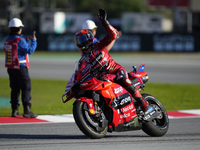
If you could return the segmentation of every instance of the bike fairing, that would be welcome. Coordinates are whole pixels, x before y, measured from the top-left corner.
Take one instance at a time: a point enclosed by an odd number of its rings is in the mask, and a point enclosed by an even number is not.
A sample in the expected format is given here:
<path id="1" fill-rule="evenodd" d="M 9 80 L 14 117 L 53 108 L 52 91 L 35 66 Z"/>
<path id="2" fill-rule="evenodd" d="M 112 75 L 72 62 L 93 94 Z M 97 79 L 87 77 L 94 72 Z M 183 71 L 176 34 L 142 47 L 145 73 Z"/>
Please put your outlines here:
<path id="1" fill-rule="evenodd" d="M 112 110 L 113 112 L 113 116 L 110 121 L 112 124 L 110 127 L 110 128 L 115 127 L 117 131 L 117 127 L 121 124 L 125 123 L 126 122 L 130 122 L 134 123 L 134 118 L 137 117 L 136 109 L 135 108 L 133 104 L 132 96 L 122 87 L 116 83 L 111 83 L 106 81 L 102 81 L 98 80 L 93 77 L 92 78 L 90 73 L 90 77 L 86 80 L 85 79 L 82 85 L 80 82 L 80 88 L 88 91 L 93 90 L 103 96 L 106 103 Z M 82 100 L 87 103 L 88 102 L 92 99 L 88 98 L 89 101 Z M 89 105 L 93 106 L 93 102 L 91 105 L 91 103 L 87 105 L 90 107 Z M 77 99 L 80 100 L 80 98 Z"/>

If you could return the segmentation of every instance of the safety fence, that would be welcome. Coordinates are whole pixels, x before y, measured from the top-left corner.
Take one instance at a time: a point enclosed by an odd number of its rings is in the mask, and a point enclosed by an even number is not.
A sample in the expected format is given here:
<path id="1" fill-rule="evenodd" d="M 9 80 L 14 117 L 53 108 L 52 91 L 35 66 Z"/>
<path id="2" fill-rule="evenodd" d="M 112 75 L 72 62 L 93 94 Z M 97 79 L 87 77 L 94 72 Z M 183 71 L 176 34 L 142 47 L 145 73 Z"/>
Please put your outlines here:
<path id="1" fill-rule="evenodd" d="M 112 51 L 134 51 L 138 52 L 142 51 L 147 52 L 199 52 L 200 50 L 200 44 L 199 40 L 200 38 L 200 34 L 196 33 L 190 33 L 192 34 L 184 33 L 154 33 L 150 34 L 142 33 L 136 33 L 134 34 L 124 34 L 118 39 L 116 41 L 112 49 Z M 37 37 L 38 43 L 37 50 L 40 51 L 78 51 L 74 41 L 74 34 L 71 33 L 67 34 L 41 34 L 37 33 Z M 0 52 L 1 50 L 2 52 L 4 43 L 8 35 L 4 33 L 0 33 Z M 101 34 L 98 34 L 98 39 L 100 39 L 105 36 L 105 33 Z M 24 37 L 28 37 L 28 35 L 24 35 Z"/>

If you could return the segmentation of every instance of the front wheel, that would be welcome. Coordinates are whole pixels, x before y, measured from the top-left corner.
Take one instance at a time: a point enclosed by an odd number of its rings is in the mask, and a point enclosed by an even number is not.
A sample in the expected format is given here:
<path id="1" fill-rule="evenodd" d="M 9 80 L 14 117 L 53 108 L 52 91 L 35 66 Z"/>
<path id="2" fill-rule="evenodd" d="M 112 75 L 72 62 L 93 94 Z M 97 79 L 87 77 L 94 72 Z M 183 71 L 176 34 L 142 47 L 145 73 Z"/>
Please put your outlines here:
<path id="1" fill-rule="evenodd" d="M 89 110 L 88 112 L 88 107 L 87 103 L 83 102 L 75 102 L 73 106 L 73 115 L 76 123 L 80 130 L 87 136 L 93 139 L 98 139 L 102 138 L 106 135 L 107 131 L 107 123 L 108 123 L 106 119 L 104 114 L 100 108 L 98 106 L 98 109 L 95 115 L 90 115 Z"/>
<path id="2" fill-rule="evenodd" d="M 159 102 L 160 101 L 151 95 L 149 94 L 142 94 L 143 98 L 147 100 L 148 101 L 150 105 L 154 107 L 156 111 L 160 112 L 161 115 L 157 118 L 153 119 L 153 120 L 148 122 L 144 122 L 142 126 L 142 130 L 147 134 L 151 136 L 161 136 L 165 135 L 168 130 L 169 126 L 169 121 L 167 113 L 165 109 L 161 103 Z"/>

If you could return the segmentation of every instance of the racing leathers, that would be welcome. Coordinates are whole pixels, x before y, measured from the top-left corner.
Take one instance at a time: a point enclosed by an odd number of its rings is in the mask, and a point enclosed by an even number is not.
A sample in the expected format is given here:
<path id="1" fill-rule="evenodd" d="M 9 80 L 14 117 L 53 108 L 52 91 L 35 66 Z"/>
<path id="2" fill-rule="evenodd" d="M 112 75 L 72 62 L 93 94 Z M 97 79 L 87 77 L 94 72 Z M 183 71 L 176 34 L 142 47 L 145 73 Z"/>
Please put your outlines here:
<path id="1" fill-rule="evenodd" d="M 93 68 L 104 67 L 103 69 L 109 70 L 105 73 L 109 74 L 113 74 L 117 75 L 116 80 L 116 82 L 125 88 L 128 92 L 132 94 L 132 95 L 137 101 L 140 105 L 143 111 L 146 111 L 148 107 L 149 106 L 147 101 L 142 97 L 140 93 L 132 84 L 131 80 L 130 80 L 126 71 L 123 67 L 114 61 L 107 50 L 107 46 L 117 37 L 118 32 L 113 26 L 110 25 L 104 26 L 107 34 L 103 39 L 97 42 L 93 45 L 92 44 L 92 49 L 90 53 L 88 54 L 83 54 L 83 55 L 79 61 L 79 63 L 78 70 L 82 72 L 84 75 L 83 74 L 82 79 L 83 81 L 86 77 L 87 79 L 87 73 L 90 68 Z"/>

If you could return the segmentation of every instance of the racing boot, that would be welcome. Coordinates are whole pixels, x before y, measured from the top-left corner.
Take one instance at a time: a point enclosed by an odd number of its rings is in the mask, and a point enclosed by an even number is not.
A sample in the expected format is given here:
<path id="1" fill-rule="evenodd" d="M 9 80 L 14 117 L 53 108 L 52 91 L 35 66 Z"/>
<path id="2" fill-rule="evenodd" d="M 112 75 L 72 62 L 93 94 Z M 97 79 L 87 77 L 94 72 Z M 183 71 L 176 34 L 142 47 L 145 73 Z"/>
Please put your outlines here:
<path id="1" fill-rule="evenodd" d="M 159 117 L 160 119 L 160 114 L 161 116 L 160 112 L 158 112 L 150 105 L 149 104 L 142 96 L 139 91 L 140 90 L 136 90 L 134 94 L 132 95 L 137 101 L 140 105 L 140 106 L 144 113 L 144 115 L 143 119 L 147 121 L 149 121 L 154 120 L 152 119 Z"/>
<path id="2" fill-rule="evenodd" d="M 143 110 L 144 114 L 149 114 L 153 112 L 154 111 L 155 111 L 153 107 L 149 105 L 147 101 L 143 98 L 138 89 L 135 88 L 132 84 L 131 80 L 129 78 L 121 77 L 119 75 L 119 80 L 118 78 L 116 82 L 123 86 L 132 96 L 140 105 L 141 109 Z"/>
<path id="3" fill-rule="evenodd" d="M 148 102 L 143 98 L 139 91 L 139 90 L 136 89 L 134 93 L 132 95 L 135 100 L 139 103 L 141 108 L 144 112 L 147 111 L 147 110 L 149 106 Z"/>
<path id="4" fill-rule="evenodd" d="M 11 109 L 12 107 L 12 112 L 11 117 L 17 117 L 22 115 L 18 112 L 18 110 L 19 104 L 12 104 Z"/>
<path id="5" fill-rule="evenodd" d="M 24 112 L 23 117 L 26 117 L 35 118 L 39 115 L 33 113 L 32 111 L 31 113 L 31 107 L 27 105 L 24 105 Z"/>

